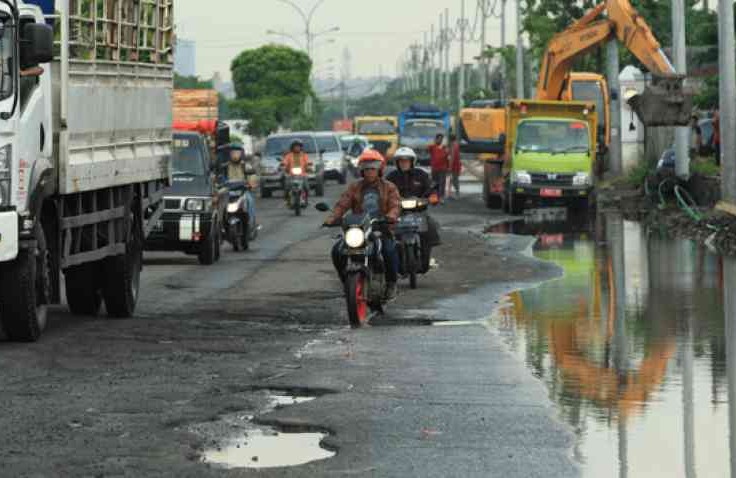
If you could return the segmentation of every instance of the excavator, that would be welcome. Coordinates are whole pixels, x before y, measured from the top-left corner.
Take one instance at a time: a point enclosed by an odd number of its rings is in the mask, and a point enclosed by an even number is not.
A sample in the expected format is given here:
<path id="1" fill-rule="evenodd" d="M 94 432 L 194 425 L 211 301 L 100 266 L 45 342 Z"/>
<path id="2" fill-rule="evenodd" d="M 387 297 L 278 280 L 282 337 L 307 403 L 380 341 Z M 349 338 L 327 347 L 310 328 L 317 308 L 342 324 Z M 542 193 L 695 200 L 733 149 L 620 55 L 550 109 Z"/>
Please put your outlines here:
<path id="1" fill-rule="evenodd" d="M 588 12 L 564 31 L 554 36 L 549 43 L 542 61 L 536 93 L 537 100 L 586 101 L 595 103 L 599 116 L 599 149 L 596 160 L 596 169 L 600 175 L 611 136 L 610 123 L 611 118 L 609 88 L 604 76 L 596 73 L 571 72 L 575 60 L 615 38 L 636 57 L 650 71 L 652 79 L 643 92 L 628 99 L 629 104 L 646 127 L 671 126 L 687 126 L 693 105 L 693 93 L 684 84 L 685 76 L 677 74 L 646 22 L 627 0 L 606 0 Z M 502 194 L 505 145 L 497 131 L 505 129 L 505 125 L 481 128 L 471 123 L 474 118 L 478 120 L 480 115 L 464 114 L 466 110 L 460 112 L 460 135 L 463 152 L 481 154 L 486 153 L 484 177 L 485 202 L 490 207 L 497 207 L 502 202 L 497 194 Z M 470 131 L 493 131 L 497 136 L 493 138 L 468 135 Z M 491 116 L 501 122 L 501 115 Z"/>

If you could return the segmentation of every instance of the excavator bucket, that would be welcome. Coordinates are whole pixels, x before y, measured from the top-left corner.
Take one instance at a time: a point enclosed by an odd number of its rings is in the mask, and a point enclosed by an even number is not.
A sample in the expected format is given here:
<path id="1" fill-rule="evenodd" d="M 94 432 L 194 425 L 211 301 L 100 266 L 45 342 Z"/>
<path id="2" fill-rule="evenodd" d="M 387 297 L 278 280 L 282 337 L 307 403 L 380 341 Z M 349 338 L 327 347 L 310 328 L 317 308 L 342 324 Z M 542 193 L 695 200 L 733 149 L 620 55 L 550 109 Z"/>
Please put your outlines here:
<path id="1" fill-rule="evenodd" d="M 651 84 L 647 85 L 643 93 L 633 96 L 628 102 L 643 124 L 650 127 L 665 126 L 687 126 L 691 117 L 693 105 L 693 93 L 691 89 L 684 86 L 685 76 L 653 76 Z"/>

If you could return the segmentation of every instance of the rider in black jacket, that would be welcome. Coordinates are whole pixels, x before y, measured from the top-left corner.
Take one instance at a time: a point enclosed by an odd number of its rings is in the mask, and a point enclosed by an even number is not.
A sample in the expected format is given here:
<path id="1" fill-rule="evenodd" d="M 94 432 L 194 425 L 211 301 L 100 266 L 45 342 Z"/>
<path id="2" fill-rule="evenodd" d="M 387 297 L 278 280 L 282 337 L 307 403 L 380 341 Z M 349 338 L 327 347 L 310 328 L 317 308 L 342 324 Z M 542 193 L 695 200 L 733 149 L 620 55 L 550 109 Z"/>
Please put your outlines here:
<path id="1" fill-rule="evenodd" d="M 428 198 L 436 189 L 428 173 L 419 168 L 415 167 L 417 158 L 415 153 L 411 148 L 405 147 L 401 147 L 394 155 L 396 169 L 385 178 L 396 185 L 402 198 Z M 426 240 L 430 248 L 435 246 L 440 245 L 439 230 L 439 225 L 431 216 L 427 215 L 428 229 Z"/>

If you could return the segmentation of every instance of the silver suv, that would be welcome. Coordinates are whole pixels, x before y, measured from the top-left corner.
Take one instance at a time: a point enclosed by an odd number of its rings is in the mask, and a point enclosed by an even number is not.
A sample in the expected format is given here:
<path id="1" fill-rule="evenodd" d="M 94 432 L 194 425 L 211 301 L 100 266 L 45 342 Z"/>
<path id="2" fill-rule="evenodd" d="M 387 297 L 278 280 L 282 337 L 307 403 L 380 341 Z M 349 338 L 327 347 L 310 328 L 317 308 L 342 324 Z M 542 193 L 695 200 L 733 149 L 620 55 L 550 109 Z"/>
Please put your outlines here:
<path id="1" fill-rule="evenodd" d="M 314 166 L 310 172 L 309 177 L 310 188 L 314 190 L 316 195 L 320 197 L 324 195 L 325 175 L 324 176 L 325 167 L 323 159 L 319 152 L 315 134 L 311 132 L 295 132 L 270 135 L 267 139 L 260 164 L 260 181 L 261 197 L 266 198 L 271 197 L 274 190 L 285 190 L 285 173 L 281 165 L 283 157 L 288 152 L 293 141 L 300 140 L 304 145 L 304 150 Z"/>

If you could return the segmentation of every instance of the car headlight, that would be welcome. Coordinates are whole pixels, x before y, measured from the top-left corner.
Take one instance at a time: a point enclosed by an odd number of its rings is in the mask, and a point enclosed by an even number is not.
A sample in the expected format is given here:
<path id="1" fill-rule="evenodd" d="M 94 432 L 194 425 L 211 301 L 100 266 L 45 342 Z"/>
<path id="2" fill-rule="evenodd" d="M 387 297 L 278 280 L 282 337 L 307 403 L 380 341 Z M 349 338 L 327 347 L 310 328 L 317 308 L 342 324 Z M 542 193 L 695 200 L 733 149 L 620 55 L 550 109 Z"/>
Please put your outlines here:
<path id="1" fill-rule="evenodd" d="M 524 171 L 514 171 L 512 174 L 512 182 L 519 184 L 532 184 L 531 176 L 528 172 Z"/>
<path id="2" fill-rule="evenodd" d="M 236 213 L 239 209 L 239 201 L 234 202 L 230 203 L 229 203 L 227 207 L 227 212 L 230 213 Z"/>
<path id="3" fill-rule="evenodd" d="M 185 203 L 185 210 L 197 212 L 201 212 L 205 210 L 205 199 L 187 199 Z"/>
<path id="4" fill-rule="evenodd" d="M 401 205 L 402 209 L 409 210 L 416 209 L 417 207 L 417 200 L 413 199 L 411 200 L 402 200 Z"/>
<path id="5" fill-rule="evenodd" d="M 365 242 L 365 235 L 362 229 L 358 228 L 351 228 L 346 232 L 345 237 L 345 241 L 347 245 L 351 248 L 358 248 L 363 246 Z"/>
<path id="6" fill-rule="evenodd" d="M 585 186 L 590 185 L 590 175 L 587 173 L 580 172 L 573 176 L 573 186 Z"/>

